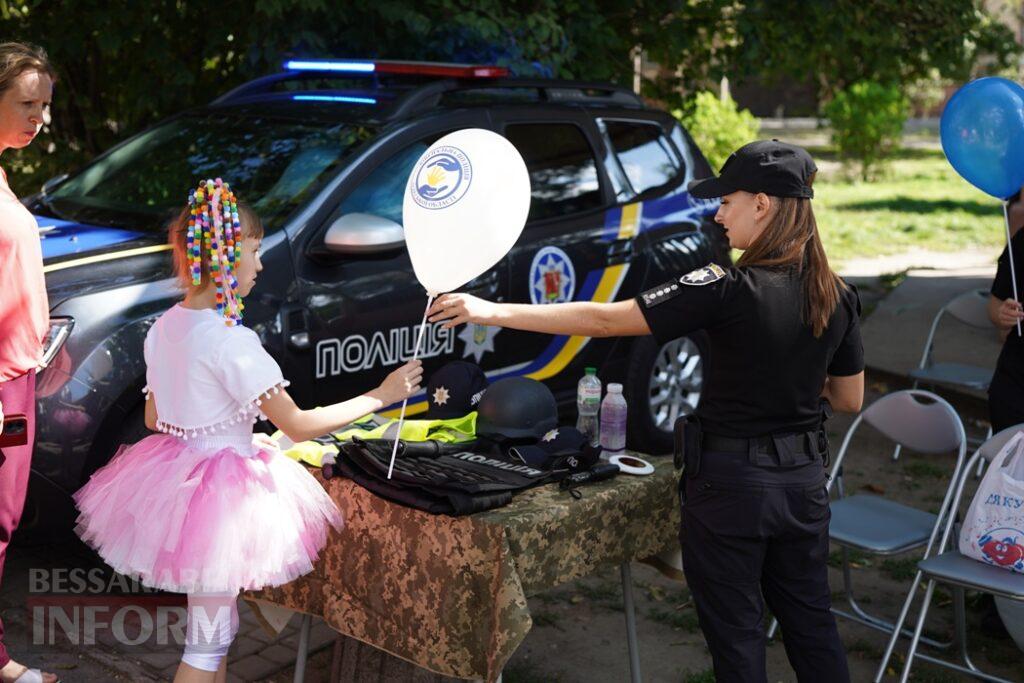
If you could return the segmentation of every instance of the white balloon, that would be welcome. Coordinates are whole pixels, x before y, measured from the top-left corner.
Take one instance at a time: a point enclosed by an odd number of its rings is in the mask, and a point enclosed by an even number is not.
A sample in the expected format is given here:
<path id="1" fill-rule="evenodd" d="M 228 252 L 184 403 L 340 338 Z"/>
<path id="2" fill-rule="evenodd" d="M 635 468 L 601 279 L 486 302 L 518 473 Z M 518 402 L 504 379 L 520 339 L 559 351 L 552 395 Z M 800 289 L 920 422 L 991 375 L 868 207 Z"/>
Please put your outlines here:
<path id="1" fill-rule="evenodd" d="M 416 277 L 431 296 L 453 291 L 486 271 L 505 256 L 518 239 L 526 220 L 530 203 L 530 182 L 526 166 L 516 148 L 503 136 L 484 129 L 463 129 L 444 136 L 423 153 L 410 174 L 403 205 L 403 218 L 406 242 Z"/>

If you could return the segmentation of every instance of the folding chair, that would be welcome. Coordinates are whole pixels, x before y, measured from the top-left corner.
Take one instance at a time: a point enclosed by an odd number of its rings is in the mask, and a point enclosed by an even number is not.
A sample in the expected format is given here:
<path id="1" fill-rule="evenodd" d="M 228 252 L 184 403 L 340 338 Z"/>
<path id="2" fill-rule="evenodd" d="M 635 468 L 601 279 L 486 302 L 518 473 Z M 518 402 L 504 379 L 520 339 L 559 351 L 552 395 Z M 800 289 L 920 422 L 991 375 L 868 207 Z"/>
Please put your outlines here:
<path id="1" fill-rule="evenodd" d="M 965 591 L 969 589 L 1024 602 L 1024 576 L 965 557 L 957 549 L 959 524 L 948 524 L 935 553 L 924 558 L 918 565 L 919 570 L 897 621 L 900 629 L 893 632 L 874 680 L 877 683 L 882 679 L 921 579 L 926 576 L 928 583 L 920 612 L 900 680 L 903 683 L 907 681 L 915 657 L 985 680 L 1006 683 L 1011 682 L 980 671 L 970 659 L 967 650 Z M 953 643 L 957 646 L 963 665 L 917 652 L 923 629 L 937 581 L 952 586 L 955 631 Z M 965 485 L 975 461 L 983 459 L 989 461 L 994 468 L 1003 465 L 993 461 L 1007 441 L 1018 431 L 1024 428 L 1024 424 L 1003 430 L 988 440 L 977 450 L 961 473 L 950 509 L 950 515 L 954 517 L 960 506 Z"/>
<path id="2" fill-rule="evenodd" d="M 987 329 L 993 328 L 987 309 L 989 294 L 987 290 L 977 289 L 959 294 L 947 302 L 934 317 L 924 348 L 921 360 L 918 367 L 910 371 L 909 375 L 914 379 L 913 388 L 918 388 L 920 384 L 987 391 L 994 369 L 965 364 L 949 362 L 934 362 L 933 355 L 936 335 L 940 321 L 946 313 L 963 323 L 976 328 Z M 968 444 L 977 446 L 992 436 L 990 428 L 983 439 L 968 439 Z M 898 459 L 901 447 L 897 445 L 893 453 L 893 460 Z"/>
<path id="3" fill-rule="evenodd" d="M 924 557 L 928 557 L 946 519 L 950 501 L 966 453 L 965 436 L 962 422 L 953 408 L 939 396 L 923 390 L 904 390 L 887 395 L 877 400 L 857 417 L 847 432 L 835 460 L 827 487 L 830 491 L 834 482 L 839 497 L 831 504 L 830 541 L 841 547 L 845 593 L 851 612 L 832 607 L 833 613 L 884 632 L 894 630 L 894 624 L 866 612 L 857 602 L 854 595 L 849 551 L 853 549 L 877 556 L 890 556 L 926 546 Z M 846 494 L 843 477 L 843 466 L 852 438 L 863 422 L 871 425 L 890 440 L 922 453 L 933 454 L 957 452 L 957 458 L 942 505 L 936 515 L 880 496 L 864 493 Z M 768 633 L 769 638 L 774 636 L 778 622 L 773 621 Z M 951 644 L 929 641 L 935 647 L 947 647 Z"/>

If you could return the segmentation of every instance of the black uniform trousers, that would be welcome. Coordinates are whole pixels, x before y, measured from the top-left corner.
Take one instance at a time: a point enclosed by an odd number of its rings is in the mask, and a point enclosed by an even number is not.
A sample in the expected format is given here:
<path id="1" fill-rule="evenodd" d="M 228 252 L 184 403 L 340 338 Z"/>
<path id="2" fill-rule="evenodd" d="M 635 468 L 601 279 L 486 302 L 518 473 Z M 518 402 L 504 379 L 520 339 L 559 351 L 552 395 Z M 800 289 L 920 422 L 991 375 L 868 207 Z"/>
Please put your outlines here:
<path id="1" fill-rule="evenodd" d="M 800 682 L 849 682 L 849 671 L 831 607 L 831 596 L 827 578 L 829 508 L 822 459 L 805 453 L 787 458 L 787 466 L 780 465 L 778 456 L 762 452 L 754 454 L 704 452 L 697 475 L 685 474 L 681 485 L 682 521 L 680 534 L 684 571 L 713 661 L 715 677 L 719 683 L 757 683 L 766 681 L 765 657 L 766 629 L 763 606 L 765 602 L 780 623 L 786 652 Z"/>

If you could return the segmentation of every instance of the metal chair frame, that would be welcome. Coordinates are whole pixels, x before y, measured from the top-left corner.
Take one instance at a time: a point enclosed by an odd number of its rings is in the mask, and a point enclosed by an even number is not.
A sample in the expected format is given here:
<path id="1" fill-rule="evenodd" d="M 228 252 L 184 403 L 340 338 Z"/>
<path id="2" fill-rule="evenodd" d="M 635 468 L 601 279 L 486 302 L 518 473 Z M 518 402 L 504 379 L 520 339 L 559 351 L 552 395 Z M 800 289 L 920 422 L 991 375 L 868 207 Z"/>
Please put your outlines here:
<path id="1" fill-rule="evenodd" d="M 989 292 L 983 289 L 972 289 L 957 295 L 950 299 L 937 313 L 933 319 L 919 364 L 915 371 L 927 370 L 934 365 L 933 358 L 935 339 L 940 321 L 946 313 L 959 321 L 970 326 L 981 329 L 993 328 L 992 323 L 988 316 L 987 307 Z M 920 378 L 915 377 L 912 388 L 918 389 L 922 381 L 942 386 L 959 387 L 986 390 L 989 385 L 980 386 L 970 383 L 961 383 Z M 979 446 L 993 436 L 990 427 L 983 439 L 969 437 L 966 443 L 970 446 Z M 893 460 L 898 460 L 902 448 L 897 444 L 893 452 Z M 984 464 L 982 463 L 975 476 L 981 476 Z"/>
<path id="2" fill-rule="evenodd" d="M 983 680 L 1005 683 L 1012 682 L 981 671 L 970 658 L 967 647 L 965 592 L 968 588 L 1024 602 L 1024 575 L 1020 576 L 1020 589 L 1015 593 L 1009 593 L 976 583 L 955 583 L 946 578 L 929 576 L 927 587 L 915 628 L 912 633 L 910 646 L 900 679 L 901 683 L 907 682 L 915 657 Z M 922 634 L 935 587 L 940 581 L 953 587 L 954 632 L 953 641 L 962 663 L 953 662 L 918 652 L 919 643 L 926 642 Z M 950 509 L 951 516 L 955 517 L 961 503 L 966 482 L 976 461 L 985 460 L 992 462 L 1006 443 L 1019 431 L 1024 430 L 1024 423 L 1001 431 L 978 448 L 961 472 Z M 897 622 L 900 628 L 899 633 L 894 629 L 874 679 L 875 683 L 879 683 L 884 675 L 889 662 L 913 601 L 916 590 L 925 571 L 919 566 L 912 590 L 908 593 Z M 950 542 L 955 530 L 959 536 L 959 524 L 947 524 L 934 555 L 939 557 L 948 547 L 953 552 L 960 553 Z M 994 567 L 992 571 L 1005 571 Z"/>

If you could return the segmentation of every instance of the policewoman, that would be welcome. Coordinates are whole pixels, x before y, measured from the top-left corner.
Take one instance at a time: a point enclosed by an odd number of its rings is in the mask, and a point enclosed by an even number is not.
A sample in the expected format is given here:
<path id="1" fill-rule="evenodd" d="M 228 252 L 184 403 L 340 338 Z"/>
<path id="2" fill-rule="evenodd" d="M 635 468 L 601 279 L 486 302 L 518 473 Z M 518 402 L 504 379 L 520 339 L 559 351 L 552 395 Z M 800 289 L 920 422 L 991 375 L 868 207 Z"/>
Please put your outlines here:
<path id="1" fill-rule="evenodd" d="M 803 148 L 772 140 L 748 144 L 731 155 L 718 176 L 690 183 L 689 191 L 698 198 L 722 198 L 715 220 L 724 227 L 731 247 L 745 251 L 735 267 L 711 264 L 650 289 L 633 300 L 605 304 L 586 302 L 545 305 L 495 304 L 463 294 L 444 295 L 432 307 L 429 318 L 451 326 L 471 322 L 547 333 L 599 337 L 653 334 L 660 344 L 702 329 L 710 336 L 710 355 L 703 396 L 695 419 L 677 426 L 677 443 L 684 456 L 681 539 L 684 569 L 719 682 L 766 682 L 764 602 L 780 621 L 786 651 L 799 681 L 848 681 L 849 677 L 845 655 L 832 614 L 827 574 L 829 507 L 825 489 L 827 445 L 822 423 L 831 409 L 858 412 L 863 400 L 863 354 L 859 328 L 859 302 L 856 292 L 829 269 L 811 206 L 816 165 Z"/>

